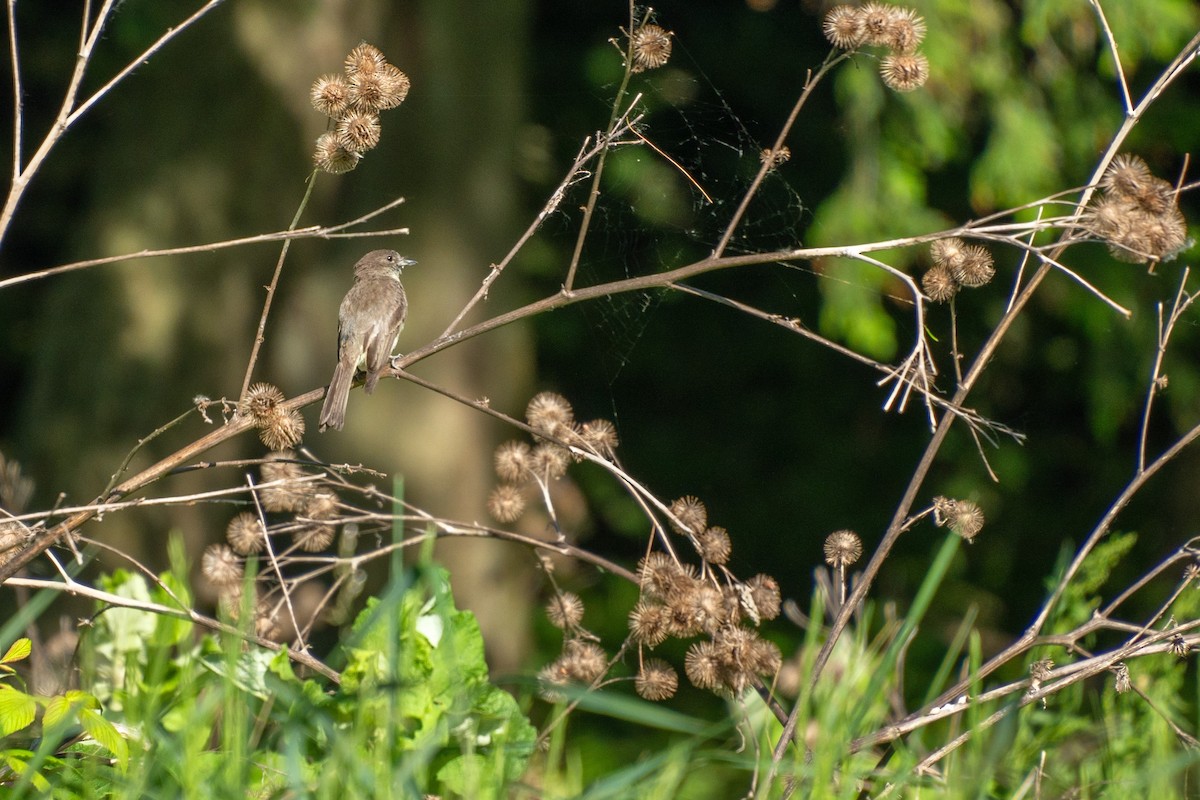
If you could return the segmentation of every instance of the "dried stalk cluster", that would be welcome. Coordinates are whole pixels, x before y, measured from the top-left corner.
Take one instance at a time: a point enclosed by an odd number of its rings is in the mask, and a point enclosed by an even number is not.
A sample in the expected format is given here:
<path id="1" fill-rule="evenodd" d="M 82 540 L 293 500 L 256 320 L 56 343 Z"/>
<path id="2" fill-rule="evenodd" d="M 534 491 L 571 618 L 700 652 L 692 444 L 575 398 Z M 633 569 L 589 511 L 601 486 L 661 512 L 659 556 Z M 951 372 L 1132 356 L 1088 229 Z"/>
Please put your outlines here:
<path id="1" fill-rule="evenodd" d="M 1132 263 L 1145 263 L 1169 258 L 1186 245 L 1186 221 L 1178 206 L 1178 196 L 1173 184 L 1154 176 L 1141 158 L 1126 153 L 1116 156 L 1100 183 L 1104 190 L 1093 204 L 1086 218 L 1089 230 L 1108 244 L 1110 253 L 1117 259 Z"/>
<path id="2" fill-rule="evenodd" d="M 316 552 L 328 549 L 335 539 L 340 508 L 337 494 L 322 482 L 317 481 L 296 462 L 296 454 L 290 451 L 270 453 L 260 468 L 263 486 L 257 490 L 258 502 L 265 513 L 283 516 L 279 521 L 265 526 L 263 517 L 251 511 L 241 512 L 231 519 L 226 528 L 226 543 L 209 545 L 202 556 L 201 574 L 216 590 L 221 609 L 234 620 L 240 618 L 244 605 L 254 611 L 256 632 L 263 636 L 273 636 L 279 632 L 280 597 L 283 590 L 274 571 L 261 571 L 256 579 L 255 596 L 248 604 L 243 596 L 246 558 L 261 553 L 271 544 L 276 564 L 285 567 L 291 556 L 298 552 Z M 289 537 L 290 545 L 281 548 L 274 538 L 268 543 L 268 536 Z"/>
<path id="3" fill-rule="evenodd" d="M 860 5 L 837 5 L 827 13 L 823 26 L 824 35 L 837 48 L 850 51 L 866 46 L 882 47 L 890 51 L 880 61 L 880 74 L 886 86 L 900 92 L 912 91 L 924 85 L 929 75 L 929 63 L 925 56 L 918 52 L 918 47 L 927 32 L 924 19 L 912 9 L 875 2 Z"/>
<path id="4" fill-rule="evenodd" d="M 330 173 L 343 173 L 355 168 L 364 153 L 377 145 L 381 136 L 380 111 L 397 107 L 407 96 L 411 83 L 406 74 L 388 62 L 379 49 L 364 42 L 355 47 L 347 56 L 343 73 L 323 75 L 314 82 L 310 94 L 313 107 L 330 118 L 333 127 L 317 139 L 313 159 L 318 168 Z"/>

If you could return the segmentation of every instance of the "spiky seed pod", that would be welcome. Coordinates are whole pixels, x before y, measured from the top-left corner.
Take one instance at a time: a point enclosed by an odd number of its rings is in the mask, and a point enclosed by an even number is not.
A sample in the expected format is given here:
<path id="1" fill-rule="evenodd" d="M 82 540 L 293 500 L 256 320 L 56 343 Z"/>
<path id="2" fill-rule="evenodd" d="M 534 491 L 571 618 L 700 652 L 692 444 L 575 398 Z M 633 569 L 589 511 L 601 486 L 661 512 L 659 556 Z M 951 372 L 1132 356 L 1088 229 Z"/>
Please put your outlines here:
<path id="1" fill-rule="evenodd" d="M 506 524 L 514 522 L 522 515 L 525 509 L 525 500 L 521 491 L 517 486 L 510 484 L 499 484 L 490 494 L 487 501 L 487 508 L 490 515 L 499 522 Z"/>
<path id="2" fill-rule="evenodd" d="M 934 302 L 943 303 L 947 302 L 955 296 L 960 289 L 960 285 L 954 276 L 953 270 L 944 264 L 935 262 L 924 274 L 921 280 L 922 290 Z"/>
<path id="3" fill-rule="evenodd" d="M 990 252 L 980 245 L 968 245 L 964 250 L 962 262 L 954 272 L 954 277 L 964 287 L 975 288 L 985 285 L 991 281 L 995 274 L 994 262 Z"/>
<path id="4" fill-rule="evenodd" d="M 345 60 L 345 72 L 348 77 L 353 77 L 357 75 L 374 74 L 381 70 L 387 62 L 383 53 L 373 45 L 363 42 L 350 51 Z"/>
<path id="5" fill-rule="evenodd" d="M 526 476 L 530 467 L 531 449 L 527 443 L 516 440 L 511 440 L 498 446 L 494 455 L 494 466 L 496 474 L 500 479 L 509 483 L 516 483 Z"/>
<path id="6" fill-rule="evenodd" d="M 882 44 L 897 53 L 905 54 L 914 52 L 917 47 L 924 38 L 926 31 L 925 21 L 916 11 L 910 8 L 892 7 L 891 16 L 884 34 Z"/>
<path id="7" fill-rule="evenodd" d="M 849 566 L 857 562 L 862 554 L 862 543 L 860 537 L 852 530 L 839 530 L 827 536 L 824 543 L 824 555 L 826 563 L 832 567 L 839 568 Z"/>
<path id="8" fill-rule="evenodd" d="M 542 442 L 533 448 L 530 459 L 530 472 L 546 480 L 556 480 L 564 476 L 571 461 L 569 451 L 562 447 L 549 442 Z"/>
<path id="9" fill-rule="evenodd" d="M 386 64 L 378 74 L 379 84 L 378 110 L 386 110 L 397 107 L 405 100 L 411 87 L 411 81 L 405 72 L 390 64 Z"/>
<path id="10" fill-rule="evenodd" d="M 650 553 L 639 562 L 638 569 L 639 585 L 643 594 L 653 597 L 664 598 L 673 591 L 676 584 L 676 580 L 682 571 L 680 565 L 667 553 L 656 551 Z"/>
<path id="11" fill-rule="evenodd" d="M 315 524 L 305 525 L 295 530 L 292 534 L 293 541 L 300 549 L 306 552 L 318 552 L 327 549 L 332 543 L 335 537 L 335 525 L 316 523 Z"/>
<path id="12" fill-rule="evenodd" d="M 853 5 L 839 5 L 833 7 L 825 16 L 823 24 L 823 32 L 826 38 L 836 47 L 843 50 L 853 50 L 864 43 L 866 32 L 861 8 Z"/>
<path id="13" fill-rule="evenodd" d="M 539 433 L 559 438 L 570 433 L 574 424 L 574 415 L 572 407 L 565 397 L 557 393 L 547 391 L 538 393 L 530 401 L 526 410 L 526 420 L 531 427 Z"/>
<path id="14" fill-rule="evenodd" d="M 758 614 L 763 619 L 774 619 L 779 615 L 781 608 L 781 593 L 777 582 L 771 575 L 759 574 L 745 582 Z"/>
<path id="15" fill-rule="evenodd" d="M 1122 152 L 1115 157 L 1101 179 L 1101 185 L 1107 193 L 1128 199 L 1138 198 L 1154 178 L 1146 162 L 1138 156 Z"/>
<path id="16" fill-rule="evenodd" d="M 629 618 L 629 628 L 633 639 L 639 643 L 649 647 L 655 647 L 667 639 L 670 633 L 670 612 L 664 605 L 643 601 L 638 602 L 630 613 Z"/>
<path id="17" fill-rule="evenodd" d="M 235 516 L 227 525 L 226 534 L 227 541 L 234 552 L 243 556 L 259 552 L 264 548 L 266 532 L 258 516 L 249 512 L 242 512 Z"/>
<path id="18" fill-rule="evenodd" d="M 752 671 L 760 675 L 774 675 L 782 667 L 782 659 L 780 650 L 774 643 L 757 637 L 751 645 L 751 653 Z"/>
<path id="19" fill-rule="evenodd" d="M 379 117 L 372 113 L 363 113 L 359 112 L 346 115 L 338 121 L 335 130 L 339 143 L 348 150 L 360 153 L 374 148 L 379 143 L 381 132 Z"/>
<path id="20" fill-rule="evenodd" d="M 695 541 L 697 550 L 701 558 L 711 564 L 722 565 L 728 563 L 732 548 L 730 537 L 725 528 L 718 526 L 714 526 L 706 529 L 696 536 Z"/>
<path id="21" fill-rule="evenodd" d="M 303 515 L 312 520 L 329 520 L 335 518 L 338 513 L 338 497 L 333 491 L 316 491 L 306 498 Z"/>
<path id="22" fill-rule="evenodd" d="M 271 450 L 283 450 L 294 446 L 300 442 L 305 431 L 305 423 L 303 418 L 297 410 L 279 407 L 276 411 L 259 430 L 260 440 Z"/>
<path id="23" fill-rule="evenodd" d="M 930 254 L 932 261 L 935 265 L 942 265 L 952 268 L 957 268 L 965 257 L 966 244 L 961 238 L 950 237 L 932 242 L 930 246 Z"/>
<path id="24" fill-rule="evenodd" d="M 929 63 L 925 56 L 916 52 L 910 53 L 893 53 L 886 56 L 880 61 L 880 73 L 885 85 L 897 92 L 907 92 L 912 91 L 924 85 L 929 77 Z"/>
<path id="25" fill-rule="evenodd" d="M 724 594 L 719 588 L 707 583 L 702 583 L 690 594 L 689 603 L 693 620 L 692 628 L 711 634 L 727 623 L 729 615 Z"/>
<path id="26" fill-rule="evenodd" d="M 635 679 L 635 691 L 644 699 L 655 702 L 668 699 L 676 693 L 678 686 L 678 676 L 674 669 L 666 662 L 660 659 L 652 658 L 644 662 Z"/>
<path id="27" fill-rule="evenodd" d="M 760 161 L 769 165 L 769 168 L 773 170 L 789 160 L 791 156 L 790 148 L 785 145 L 776 149 L 768 148 L 764 148 L 760 153 Z"/>
<path id="28" fill-rule="evenodd" d="M 633 62 L 633 71 L 637 72 L 660 67 L 666 64 L 670 57 L 672 46 L 672 34 L 656 24 L 644 24 L 635 29 L 631 37 L 631 47 Z"/>
<path id="29" fill-rule="evenodd" d="M 1191 646 L 1182 635 L 1176 634 L 1170 639 L 1169 648 L 1170 652 L 1178 658 L 1182 659 L 1187 657 L 1191 650 Z"/>
<path id="30" fill-rule="evenodd" d="M 608 666 L 607 662 L 608 658 L 604 650 L 596 643 L 579 640 L 571 640 L 566 643 L 561 661 L 564 668 L 571 679 L 584 684 L 590 684 L 605 673 Z"/>
<path id="31" fill-rule="evenodd" d="M 707 510 L 705 504 L 697 497 L 689 495 L 677 499 L 672 502 L 670 509 L 675 519 L 671 521 L 672 528 L 678 533 L 685 535 L 689 533 L 695 534 L 704 530 L 707 526 Z"/>
<path id="32" fill-rule="evenodd" d="M 585 423 L 581 426 L 579 432 L 585 446 L 597 454 L 611 458 L 619 444 L 618 434 L 613 423 L 605 419 L 596 419 Z"/>
<path id="33" fill-rule="evenodd" d="M 949 527 L 953 532 L 971 543 L 982 529 L 985 522 L 984 514 L 977 504 L 968 500 L 958 500 L 939 496 L 934 498 L 933 504 L 935 524 L 942 527 Z"/>
<path id="34" fill-rule="evenodd" d="M 558 593 L 548 601 L 545 611 L 551 624 L 560 629 L 566 629 L 573 628 L 579 624 L 584 612 L 584 604 L 579 596 L 570 592 Z"/>
<path id="35" fill-rule="evenodd" d="M 863 43 L 878 46 L 887 44 L 889 31 L 894 15 L 894 8 L 886 4 L 877 2 L 870 2 L 861 7 L 860 12 L 863 29 Z"/>
<path id="36" fill-rule="evenodd" d="M 335 132 L 329 130 L 317 139 L 313 155 L 313 160 L 316 167 L 330 174 L 340 174 L 353 170 L 361 158 L 361 154 L 347 149 L 340 143 Z"/>
<path id="37" fill-rule="evenodd" d="M 670 634 L 675 637 L 684 638 L 697 635 L 713 628 L 713 621 L 700 610 L 700 598 L 706 585 L 696 581 L 687 587 L 679 586 L 666 598 L 665 604 L 669 612 L 668 622 Z"/>
<path id="38" fill-rule="evenodd" d="M 210 583 L 219 588 L 235 586 L 241 584 L 243 577 L 243 569 L 241 561 L 231 548 L 225 544 L 212 544 L 207 547 L 202 555 L 201 566 L 201 573 Z"/>
<path id="39" fill-rule="evenodd" d="M 722 670 L 716 646 L 712 641 L 705 640 L 694 643 L 689 647 L 685 657 L 685 673 L 694 686 L 698 688 L 712 690 L 718 688 Z"/>
<path id="40" fill-rule="evenodd" d="M 538 676 L 539 686 L 538 693 L 546 702 L 557 703 L 565 701 L 566 697 L 564 690 L 570 680 L 569 676 L 561 658 L 539 670 Z"/>
<path id="41" fill-rule="evenodd" d="M 284 394 L 276 387 L 268 383 L 259 383 L 252 385 L 241 402 L 239 410 L 241 414 L 250 418 L 258 428 L 267 425 L 285 399 Z"/>
<path id="42" fill-rule="evenodd" d="M 333 119 L 339 118 L 348 109 L 350 100 L 350 85 L 343 74 L 329 74 L 319 77 L 314 83 L 310 92 L 310 97 L 313 107 L 320 112 Z"/>
<path id="43" fill-rule="evenodd" d="M 313 491 L 309 483 L 297 483 L 291 485 L 269 486 L 261 489 L 259 495 L 260 502 L 266 511 L 289 513 L 301 510 L 307 502 Z M 289 450 L 269 453 L 260 468 L 263 483 L 271 483 L 283 481 L 297 481 L 306 474 L 301 467 L 290 460 L 296 458 L 295 453 Z"/>

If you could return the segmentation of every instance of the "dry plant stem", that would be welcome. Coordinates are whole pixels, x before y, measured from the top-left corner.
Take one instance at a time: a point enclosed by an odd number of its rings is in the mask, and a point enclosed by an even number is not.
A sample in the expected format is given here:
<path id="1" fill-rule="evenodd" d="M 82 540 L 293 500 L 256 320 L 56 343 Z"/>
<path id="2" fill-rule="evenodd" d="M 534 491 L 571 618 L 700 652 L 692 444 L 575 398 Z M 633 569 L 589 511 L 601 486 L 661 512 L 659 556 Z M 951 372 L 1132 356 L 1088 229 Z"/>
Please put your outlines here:
<path id="1" fill-rule="evenodd" d="M 1159 382 L 1162 375 L 1162 364 L 1170 338 L 1179 319 L 1195 300 L 1198 295 L 1186 293 L 1186 284 L 1191 270 L 1185 268 L 1182 273 L 1179 286 L 1168 318 L 1164 325 L 1162 302 L 1157 305 L 1158 331 L 1157 348 L 1148 386 L 1138 441 L 1138 452 L 1137 469 L 1140 473 L 1145 467 L 1146 449 L 1149 424 L 1154 399 L 1161 390 Z"/>
<path id="2" fill-rule="evenodd" d="M 244 398 L 248 392 L 259 352 L 265 339 L 265 329 L 273 299 L 292 239 L 284 239 L 274 272 L 270 283 L 267 287 L 263 308 L 239 397 Z M 306 190 L 289 226 L 288 231 L 295 229 L 309 201 L 319 170 L 314 169 L 307 182 Z"/>
<path id="3" fill-rule="evenodd" d="M 181 22 L 170 28 L 150 46 L 81 104 L 76 105 L 83 77 L 100 39 L 103 27 L 115 4 L 115 0 L 105 0 L 90 28 L 86 10 L 91 6 L 86 4 L 80 46 L 73 71 L 59 111 L 42 143 L 26 164 L 21 165 L 20 142 L 22 138 L 19 131 L 23 121 L 19 99 L 14 108 L 14 126 L 18 134 L 14 138 L 13 177 L 8 195 L 0 215 L 0 243 L 5 238 L 19 202 L 31 180 L 57 142 L 75 122 L 114 87 L 161 49 L 169 42 L 220 4 L 223 0 L 210 0 Z M 19 68 L 16 44 L 18 38 L 15 26 L 15 0 L 9 0 L 9 35 L 14 87 L 19 87 Z"/>
<path id="4" fill-rule="evenodd" d="M 842 609 L 814 663 L 810 684 L 816 685 L 832 650 L 849 621 L 849 611 L 863 600 L 901 531 L 901 525 L 908 513 L 954 418 L 952 414 L 943 414 L 942 420 L 923 453 L 888 529 L 868 564 L 846 607 Z M 1200 37 L 1198 33 L 1152 85 L 1139 105 L 1129 114 L 1100 160 L 1076 207 L 1075 217 L 1081 216 L 1096 185 L 1133 127 L 1149 105 L 1182 70 L 1196 58 Z M 1066 241 L 1059 244 L 1017 296 L 984 344 L 953 398 L 952 404 L 960 407 L 1018 315 L 1070 242 Z M 1112 518 L 1149 476 L 1197 435 L 1200 428 L 1194 428 L 1144 473 L 1139 474 L 1114 505 L 1105 521 L 1089 539 L 1092 545 L 1082 548 L 1063 582 L 1043 611 L 1034 627 L 1039 629 L 1049 615 L 1050 607 L 1058 598 L 1085 555 L 1104 532 Z M 787 739 L 794 735 L 798 708 L 789 720 L 788 730 L 776 750 L 776 758 L 780 758 Z"/>
<path id="5" fill-rule="evenodd" d="M 587 202 L 584 208 L 583 215 L 566 277 L 563 286 L 564 291 L 569 293 L 572 289 L 593 214 L 600 195 L 600 184 L 607 158 L 608 146 L 614 137 L 618 119 L 622 116 L 620 112 L 631 78 L 633 65 L 632 40 L 632 33 L 634 29 L 636 8 L 631 0 L 629 7 L 629 33 L 624 57 L 625 65 L 620 85 L 615 94 L 609 121 L 603 134 L 596 133 L 597 143 L 604 145 L 597 158 Z"/>
<path id="6" fill-rule="evenodd" d="M 348 228 L 359 225 L 405 202 L 404 198 L 400 197 L 356 219 L 330 226 L 312 226 L 196 245 L 150 250 L 146 249 L 132 253 L 73 262 L 0 280 L 0 289 L 19 284 L 102 265 L 147 258 L 207 252 L 255 244 L 297 239 L 319 238 L 323 239 L 357 237 L 377 237 L 408 234 L 408 227 L 351 233 L 343 233 Z"/>
<path id="7" fill-rule="evenodd" d="M 269 529 L 266 522 L 265 514 L 259 499 L 259 488 L 254 482 L 252 475 L 246 474 L 246 483 L 253 499 L 258 520 L 264 533 L 263 538 L 264 548 L 279 585 L 284 588 L 282 589 L 289 619 L 295 632 L 300 650 L 307 650 L 308 646 L 296 617 L 290 594 L 287 589 L 287 580 L 283 574 L 270 537 L 267 533 Z"/>
<path id="8" fill-rule="evenodd" d="M 1099 0 L 1089 0 L 1099 19 L 1110 49 L 1125 110 L 1127 114 L 1132 112 L 1132 102 L 1119 54 L 1117 43 L 1100 3 Z"/>
<path id="9" fill-rule="evenodd" d="M 786 140 L 799 114 L 812 92 L 828 72 L 835 66 L 849 57 L 851 53 L 832 51 L 815 74 L 809 71 L 801 92 L 788 117 L 781 128 L 772 147 L 772 152 L 778 152 Z M 772 159 L 763 159 L 758 172 L 736 209 L 712 254 L 715 259 L 722 256 L 753 199 L 772 166 Z"/>
<path id="10" fill-rule="evenodd" d="M 7 21 L 8 27 L 13 96 L 12 147 L 12 165 L 10 183 L 14 185 L 20 175 L 21 167 L 22 134 L 23 124 L 23 95 L 20 74 L 18 42 L 16 29 L 15 14 L 16 0 L 7 0 Z"/>
<path id="11" fill-rule="evenodd" d="M 188 608 L 177 608 L 121 596 L 93 588 L 75 581 L 68 576 L 62 581 L 25 578 L 11 578 L 8 583 L 13 586 L 59 591 L 114 606 L 148 612 L 185 620 L 209 629 L 238 637 L 246 641 L 277 652 L 286 651 L 290 660 L 307 667 L 336 683 L 340 683 L 340 674 L 317 659 L 301 651 L 293 650 L 277 643 L 198 613 Z"/>
<path id="12" fill-rule="evenodd" d="M 598 136 L 585 140 L 567 174 L 529 226 L 501 261 L 493 265 L 478 291 L 450 323 L 442 334 L 443 338 L 451 334 L 471 310 L 488 295 L 491 286 L 511 261 L 540 228 L 548 217 L 558 208 L 564 198 L 567 189 L 581 177 L 586 163 L 606 151 L 612 144 L 613 139 L 630 131 L 641 121 L 642 115 L 630 118 L 635 104 L 631 103 L 619 122 L 607 136 Z"/>
<path id="13" fill-rule="evenodd" d="M 145 445 L 163 433 L 179 424 L 196 411 L 194 407 L 156 429 L 148 435 L 137 440 L 136 444 L 128 453 L 118 468 L 113 474 L 101 495 L 106 495 L 111 491 L 134 457 Z"/>

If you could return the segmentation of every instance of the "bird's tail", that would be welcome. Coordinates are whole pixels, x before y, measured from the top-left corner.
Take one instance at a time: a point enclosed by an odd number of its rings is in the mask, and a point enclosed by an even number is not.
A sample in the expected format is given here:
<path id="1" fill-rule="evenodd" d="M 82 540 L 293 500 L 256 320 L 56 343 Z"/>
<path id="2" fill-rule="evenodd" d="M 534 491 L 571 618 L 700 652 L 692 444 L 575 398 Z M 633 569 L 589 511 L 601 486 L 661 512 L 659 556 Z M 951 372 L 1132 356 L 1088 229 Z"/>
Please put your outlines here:
<path id="1" fill-rule="evenodd" d="M 338 362 L 327 390 L 320 417 L 319 430 L 324 431 L 328 426 L 338 430 L 343 428 L 349 393 L 355 372 L 354 367 Z"/>

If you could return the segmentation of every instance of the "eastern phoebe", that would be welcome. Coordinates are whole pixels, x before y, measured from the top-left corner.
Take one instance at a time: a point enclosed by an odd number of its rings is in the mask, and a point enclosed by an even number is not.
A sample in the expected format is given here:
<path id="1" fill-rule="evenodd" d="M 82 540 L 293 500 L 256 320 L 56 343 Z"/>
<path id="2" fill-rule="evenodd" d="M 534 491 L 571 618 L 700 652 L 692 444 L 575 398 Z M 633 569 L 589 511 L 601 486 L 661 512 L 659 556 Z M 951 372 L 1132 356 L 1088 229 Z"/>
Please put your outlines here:
<path id="1" fill-rule="evenodd" d="M 319 429 L 323 432 L 328 426 L 339 430 L 343 427 L 349 392 L 357 369 L 366 369 L 365 393 L 372 393 L 383 370 L 388 364 L 407 316 L 407 298 L 399 277 L 403 267 L 417 263 L 390 250 L 376 250 L 365 255 L 354 266 L 354 282 L 342 301 L 339 312 L 338 347 L 338 362 L 329 385 L 320 416 Z"/>

